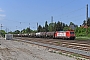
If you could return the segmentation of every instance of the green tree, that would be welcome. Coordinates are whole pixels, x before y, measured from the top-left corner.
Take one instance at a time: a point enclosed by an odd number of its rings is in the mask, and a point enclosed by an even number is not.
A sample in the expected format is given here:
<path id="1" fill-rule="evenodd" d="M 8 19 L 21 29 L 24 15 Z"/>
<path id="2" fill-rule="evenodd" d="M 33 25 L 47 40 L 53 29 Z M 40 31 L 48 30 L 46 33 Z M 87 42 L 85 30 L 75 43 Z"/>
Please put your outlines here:
<path id="1" fill-rule="evenodd" d="M 58 21 L 56 26 L 56 30 L 59 31 L 63 30 L 62 27 L 62 23 Z"/>
<path id="2" fill-rule="evenodd" d="M 9 34 L 13 34 L 15 33 L 11 31 L 9 32 L 7 33 Z"/>
<path id="3" fill-rule="evenodd" d="M 69 27 L 64 27 L 63 30 L 65 31 L 69 30 Z"/>
<path id="4" fill-rule="evenodd" d="M 6 32 L 4 30 L 0 30 L 0 34 L 3 38 L 5 36 Z"/>
<path id="5" fill-rule="evenodd" d="M 56 31 L 57 30 L 56 25 L 57 27 L 57 23 L 55 21 L 54 26 L 54 31 Z"/>
<path id="6" fill-rule="evenodd" d="M 86 25 L 86 21 L 84 19 L 83 23 L 84 27 Z"/>
<path id="7" fill-rule="evenodd" d="M 64 22 L 63 24 L 62 22 L 62 26 L 63 28 L 66 27 Z"/>
<path id="8" fill-rule="evenodd" d="M 67 23 L 65 26 L 66 27 L 68 27 Z"/>
<path id="9" fill-rule="evenodd" d="M 86 28 L 81 27 L 77 27 L 75 30 L 76 36 L 86 36 Z"/>
<path id="10" fill-rule="evenodd" d="M 87 26 L 90 27 L 90 16 L 87 21 Z"/>
<path id="11" fill-rule="evenodd" d="M 30 28 L 26 28 L 26 33 L 30 33 Z"/>
<path id="12" fill-rule="evenodd" d="M 69 26 L 71 30 L 75 30 L 76 26 L 77 27 L 79 26 L 77 25 L 72 22 L 70 22 Z"/>
<path id="13" fill-rule="evenodd" d="M 26 33 L 26 29 L 24 29 L 23 28 L 22 33 Z"/>
<path id="14" fill-rule="evenodd" d="M 19 34 L 20 32 L 21 31 L 17 30 L 12 33 L 16 34 Z"/>
<path id="15" fill-rule="evenodd" d="M 41 25 L 39 25 L 38 28 L 38 32 L 42 32 L 42 28 L 43 29 Z"/>
<path id="16" fill-rule="evenodd" d="M 69 26 L 72 25 L 76 25 L 72 22 L 70 22 Z"/>
<path id="17" fill-rule="evenodd" d="M 48 32 L 48 24 L 46 20 L 45 25 L 45 31 Z"/>
<path id="18" fill-rule="evenodd" d="M 48 27 L 48 28 L 50 32 L 53 31 L 54 31 L 54 23 L 50 23 Z"/>

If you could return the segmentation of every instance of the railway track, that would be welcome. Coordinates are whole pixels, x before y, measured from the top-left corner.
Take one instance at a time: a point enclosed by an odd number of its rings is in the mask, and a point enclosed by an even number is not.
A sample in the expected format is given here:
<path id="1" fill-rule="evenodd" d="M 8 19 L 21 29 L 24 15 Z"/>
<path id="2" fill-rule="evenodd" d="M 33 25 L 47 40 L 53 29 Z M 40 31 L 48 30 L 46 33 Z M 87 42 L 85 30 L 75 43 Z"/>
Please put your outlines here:
<path id="1" fill-rule="evenodd" d="M 74 54 L 74 53 L 84 58 L 89 59 L 90 59 L 90 42 L 89 44 L 90 41 L 80 41 L 70 40 L 66 40 L 52 39 L 48 39 L 34 38 L 25 38 L 21 37 L 23 38 L 16 38 L 17 41 L 21 41 L 23 42 L 30 43 L 42 46 L 53 49 L 63 51 L 61 52 L 67 53 Z M 19 40 L 17 40 L 17 39 L 18 39 Z"/>

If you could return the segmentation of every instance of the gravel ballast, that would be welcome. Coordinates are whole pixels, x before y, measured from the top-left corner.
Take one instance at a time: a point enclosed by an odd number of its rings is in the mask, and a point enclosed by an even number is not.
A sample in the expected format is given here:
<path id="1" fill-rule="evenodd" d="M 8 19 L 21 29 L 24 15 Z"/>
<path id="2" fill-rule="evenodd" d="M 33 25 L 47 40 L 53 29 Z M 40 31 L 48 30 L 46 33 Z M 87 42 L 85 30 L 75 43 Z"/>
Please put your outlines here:
<path id="1" fill-rule="evenodd" d="M 42 48 L 35 46 L 32 44 L 30 44 L 22 42 L 15 41 L 7 40 L 0 39 L 0 45 L 1 43 L 0 48 L 0 59 L 3 60 L 76 60 L 76 59 L 66 56 L 54 53 L 48 52 L 49 51 Z"/>

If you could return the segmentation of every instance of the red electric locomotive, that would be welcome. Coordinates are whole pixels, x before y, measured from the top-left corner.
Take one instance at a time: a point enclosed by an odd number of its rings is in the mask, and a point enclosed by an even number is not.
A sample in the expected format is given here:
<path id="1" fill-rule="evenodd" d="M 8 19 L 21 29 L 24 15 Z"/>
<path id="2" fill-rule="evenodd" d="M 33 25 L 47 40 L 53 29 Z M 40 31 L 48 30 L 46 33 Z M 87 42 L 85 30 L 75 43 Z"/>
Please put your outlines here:
<path id="1" fill-rule="evenodd" d="M 54 38 L 57 38 L 68 39 L 74 40 L 75 39 L 75 35 L 74 31 L 56 31 L 54 34 Z"/>

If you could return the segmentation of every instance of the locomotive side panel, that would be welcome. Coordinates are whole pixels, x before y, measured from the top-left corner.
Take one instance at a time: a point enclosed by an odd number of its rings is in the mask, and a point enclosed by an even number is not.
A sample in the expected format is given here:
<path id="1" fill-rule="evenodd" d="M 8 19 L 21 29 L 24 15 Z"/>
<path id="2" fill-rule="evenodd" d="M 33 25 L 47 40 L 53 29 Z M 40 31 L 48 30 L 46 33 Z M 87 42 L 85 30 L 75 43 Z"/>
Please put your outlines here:
<path id="1" fill-rule="evenodd" d="M 65 38 L 66 36 L 66 32 L 64 31 L 57 31 L 55 34 L 55 38 Z"/>
<path id="2" fill-rule="evenodd" d="M 68 39 L 73 39 L 74 40 L 75 39 L 75 35 L 74 31 L 56 31 L 54 35 L 55 37 L 55 38 Z"/>
<path id="3" fill-rule="evenodd" d="M 66 32 L 61 32 L 57 33 L 57 36 L 59 37 L 66 36 Z"/>
<path id="4" fill-rule="evenodd" d="M 67 39 L 71 39 L 74 40 L 75 39 L 75 35 L 74 31 L 66 31 L 67 35 Z"/>

